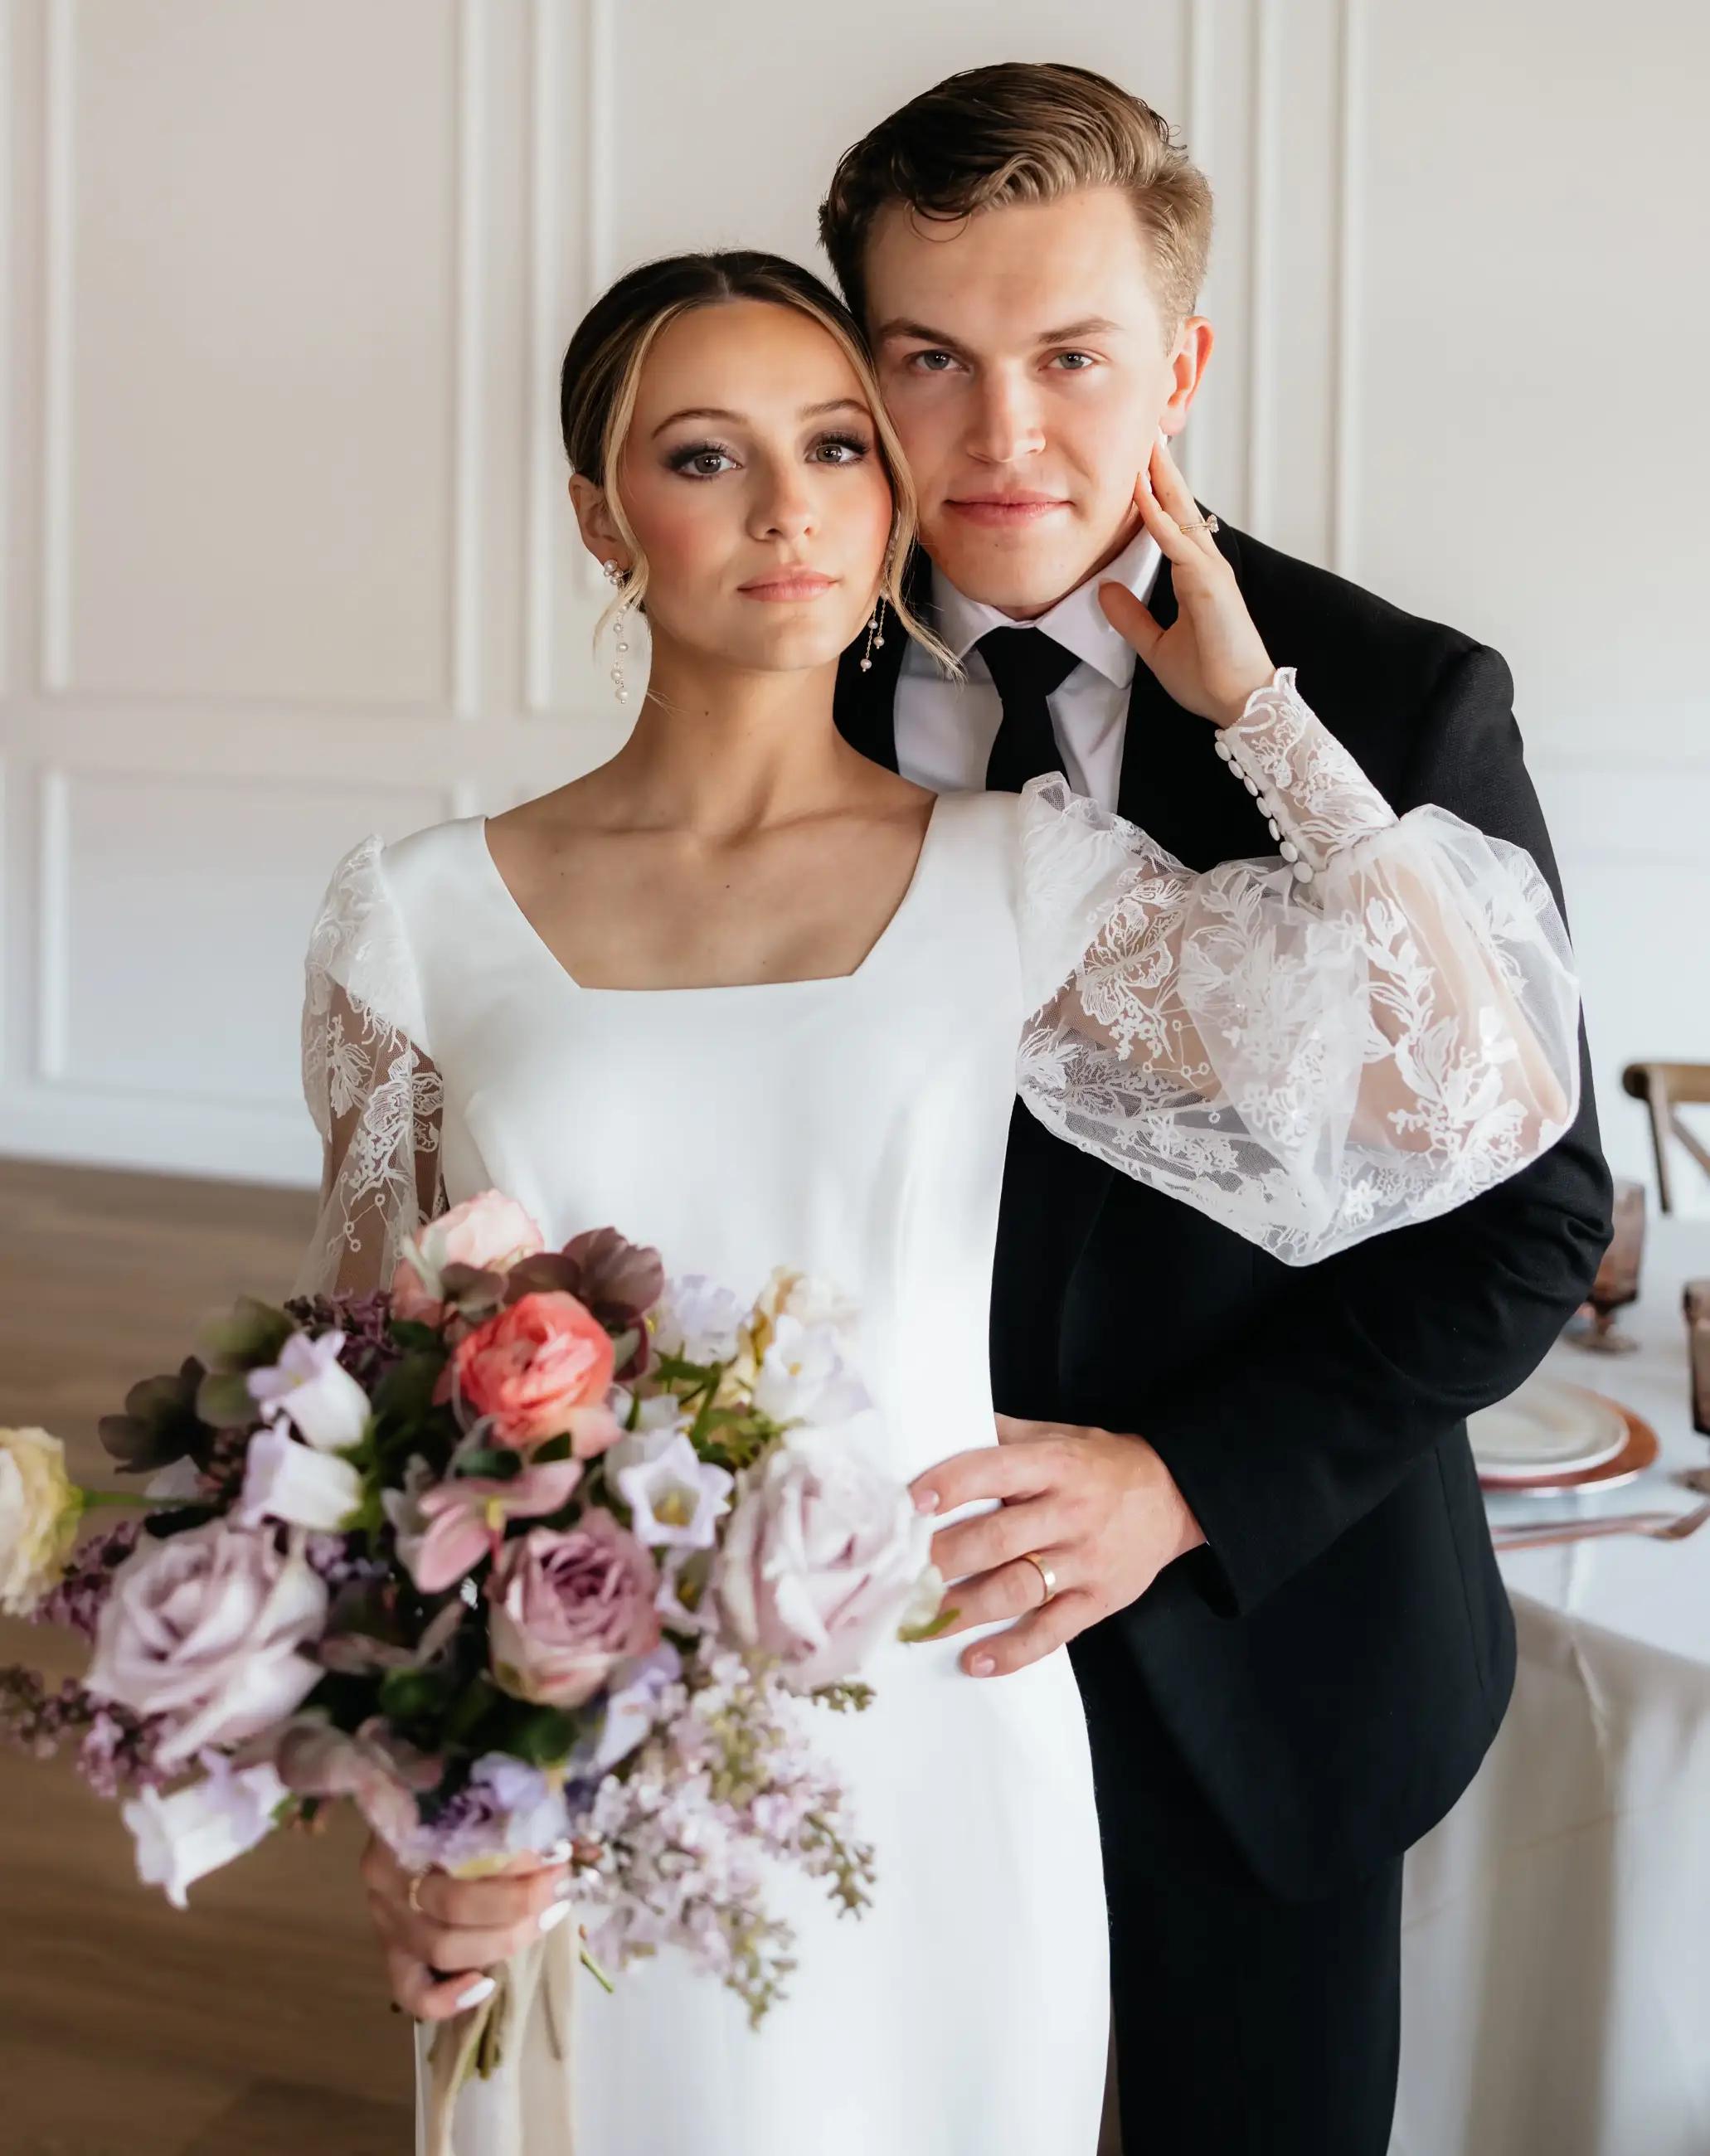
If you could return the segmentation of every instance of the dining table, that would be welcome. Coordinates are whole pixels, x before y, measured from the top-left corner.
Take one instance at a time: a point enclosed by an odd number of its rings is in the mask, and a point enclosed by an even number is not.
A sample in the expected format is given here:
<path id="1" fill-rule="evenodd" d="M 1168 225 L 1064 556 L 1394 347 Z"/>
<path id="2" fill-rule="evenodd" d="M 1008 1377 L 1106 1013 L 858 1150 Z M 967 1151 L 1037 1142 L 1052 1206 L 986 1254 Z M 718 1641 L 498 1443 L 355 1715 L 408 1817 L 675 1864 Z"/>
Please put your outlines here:
<path id="1" fill-rule="evenodd" d="M 1710 1219 L 1666 1215 L 1648 1221 L 1639 1299 L 1619 1313 L 1618 1330 L 1636 1343 L 1626 1354 L 1590 1353 L 1564 1337 L 1547 1356 L 1543 1374 L 1600 1393 L 1655 1430 L 1661 1456 L 1631 1482 L 1544 1496 L 1492 1489 L 1486 1501 L 1514 1613 L 1518 1660 L 1512 1702 L 1478 1774 L 1453 1811 L 1409 1854 L 1404 1873 L 1403 2018 L 1399 2102 L 1389 2156 L 1706 2156 L 1710 2150 L 1710 1523 L 1677 1541 L 1629 1532 L 1502 1550 L 1502 1536 L 1523 1525 L 1582 1523 L 1615 1514 L 1689 1513 L 1710 1500 L 1681 1478 L 1710 1468 L 1710 1439 L 1694 1431 L 1683 1287 L 1689 1278 L 1710 1278 Z"/>

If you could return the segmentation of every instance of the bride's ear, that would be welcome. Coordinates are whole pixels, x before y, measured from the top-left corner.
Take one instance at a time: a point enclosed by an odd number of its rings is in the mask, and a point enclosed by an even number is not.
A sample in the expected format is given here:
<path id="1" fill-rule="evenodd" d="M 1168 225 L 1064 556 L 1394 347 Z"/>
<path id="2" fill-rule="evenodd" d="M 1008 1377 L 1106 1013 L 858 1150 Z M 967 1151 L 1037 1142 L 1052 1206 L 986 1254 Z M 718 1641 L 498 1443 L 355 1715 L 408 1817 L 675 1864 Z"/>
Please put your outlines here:
<path id="1" fill-rule="evenodd" d="M 584 547 L 602 566 L 614 561 L 621 572 L 626 572 L 631 566 L 629 545 L 617 529 L 604 491 L 581 475 L 572 475 L 567 486 Z"/>

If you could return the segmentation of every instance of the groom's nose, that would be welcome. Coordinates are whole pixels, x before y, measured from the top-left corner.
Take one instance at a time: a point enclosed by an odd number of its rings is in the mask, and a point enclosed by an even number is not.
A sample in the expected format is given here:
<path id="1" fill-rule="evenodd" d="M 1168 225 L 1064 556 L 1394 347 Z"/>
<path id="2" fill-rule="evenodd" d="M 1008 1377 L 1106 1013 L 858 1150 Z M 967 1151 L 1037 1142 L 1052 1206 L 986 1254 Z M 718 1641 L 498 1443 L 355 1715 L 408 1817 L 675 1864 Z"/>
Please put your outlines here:
<path id="1" fill-rule="evenodd" d="M 964 447 L 968 454 L 983 464 L 1008 464 L 1039 452 L 1045 445 L 1043 419 L 1037 393 L 1024 376 L 994 369 L 976 379 Z"/>

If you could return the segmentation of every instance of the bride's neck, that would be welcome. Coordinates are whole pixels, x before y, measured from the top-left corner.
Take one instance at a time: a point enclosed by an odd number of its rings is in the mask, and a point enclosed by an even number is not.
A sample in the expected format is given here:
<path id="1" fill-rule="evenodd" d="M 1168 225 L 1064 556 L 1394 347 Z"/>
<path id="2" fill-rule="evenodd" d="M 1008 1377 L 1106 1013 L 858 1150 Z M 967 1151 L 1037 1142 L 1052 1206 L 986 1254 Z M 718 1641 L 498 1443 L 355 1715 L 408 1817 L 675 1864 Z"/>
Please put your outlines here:
<path id="1" fill-rule="evenodd" d="M 833 716 L 836 664 L 786 672 L 742 670 L 660 646 L 655 649 L 647 692 L 628 741 L 603 769 L 609 783 L 650 820 L 711 829 L 752 825 L 822 809 L 842 791 L 860 761 L 838 734 Z"/>

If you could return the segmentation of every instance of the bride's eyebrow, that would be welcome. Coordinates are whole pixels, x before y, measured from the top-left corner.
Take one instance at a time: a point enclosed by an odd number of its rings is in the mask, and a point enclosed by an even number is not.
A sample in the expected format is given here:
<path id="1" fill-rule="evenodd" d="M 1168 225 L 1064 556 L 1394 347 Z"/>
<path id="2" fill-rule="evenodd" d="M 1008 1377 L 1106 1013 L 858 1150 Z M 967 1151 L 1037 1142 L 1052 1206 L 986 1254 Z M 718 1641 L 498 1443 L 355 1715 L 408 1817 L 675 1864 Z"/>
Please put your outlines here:
<path id="1" fill-rule="evenodd" d="M 660 421 L 651 432 L 655 439 L 668 428 L 683 420 L 710 420 L 736 427 L 747 424 L 745 415 L 726 408 L 684 408 Z M 840 397 L 802 407 L 798 416 L 804 420 L 845 411 L 870 418 L 869 408 L 864 401 L 856 398 Z"/>

